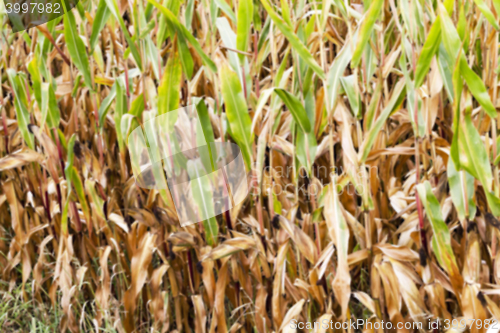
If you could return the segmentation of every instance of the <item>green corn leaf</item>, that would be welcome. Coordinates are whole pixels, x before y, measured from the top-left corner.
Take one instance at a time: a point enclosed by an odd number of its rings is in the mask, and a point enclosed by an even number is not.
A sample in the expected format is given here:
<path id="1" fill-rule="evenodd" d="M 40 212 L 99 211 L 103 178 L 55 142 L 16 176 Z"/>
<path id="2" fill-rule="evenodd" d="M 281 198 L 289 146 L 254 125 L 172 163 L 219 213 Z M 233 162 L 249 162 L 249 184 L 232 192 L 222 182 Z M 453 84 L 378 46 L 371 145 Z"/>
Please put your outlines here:
<path id="1" fill-rule="evenodd" d="M 291 94 L 285 90 L 280 88 L 277 88 L 274 90 L 285 104 L 290 111 L 294 119 L 300 126 L 303 132 L 307 133 L 311 132 L 312 128 L 311 124 L 307 116 L 306 110 L 298 98 Z"/>
<path id="2" fill-rule="evenodd" d="M 176 33 L 174 28 L 168 26 L 167 22 L 167 18 L 163 15 L 159 18 L 159 26 L 157 36 L 157 46 L 161 46 L 167 37 L 172 36 Z M 168 9 L 175 15 L 179 15 L 179 11 L 181 3 L 181 0 L 164 0 L 163 5 Z"/>
<path id="3" fill-rule="evenodd" d="M 360 26 L 356 46 L 354 50 L 351 62 L 351 67 L 354 68 L 358 66 L 362 56 L 364 50 L 373 31 L 376 20 L 379 18 L 384 2 L 383 0 L 373 0 L 367 12 L 364 16 L 362 24 Z"/>
<path id="4" fill-rule="evenodd" d="M 159 97 L 158 98 L 158 113 L 159 115 L 178 109 L 179 105 L 181 80 L 182 76 L 180 60 L 179 56 L 177 52 L 172 52 L 167 62 L 166 68 L 162 78 L 162 80 L 158 90 Z"/>
<path id="5" fill-rule="evenodd" d="M 39 59 L 37 55 L 35 55 L 28 65 L 28 70 L 30 74 L 31 78 L 31 80 L 33 83 L 33 90 L 35 97 L 36 100 L 39 106 L 42 104 L 42 93 L 41 89 L 42 81 L 42 77 L 40 71 L 40 66 Z"/>
<path id="6" fill-rule="evenodd" d="M 212 125 L 211 123 L 208 109 L 204 102 L 202 98 L 198 98 L 194 100 L 196 108 L 199 121 L 200 120 L 199 124 L 202 128 L 197 128 L 196 132 L 197 136 L 197 144 L 202 147 L 206 145 L 206 149 L 201 147 L 199 150 L 200 156 L 207 172 L 216 170 L 215 163 L 214 153 L 216 153 L 211 150 L 215 147 L 212 145 L 215 141 Z M 201 132 L 201 136 L 197 135 Z"/>
<path id="7" fill-rule="evenodd" d="M 250 34 L 251 27 L 253 16 L 249 13 L 253 13 L 253 0 L 239 0 L 238 12 L 237 31 L 236 44 L 238 50 L 245 52 L 247 51 Z M 241 62 L 245 59 L 245 55 L 241 54 L 237 54 Z"/>
<path id="8" fill-rule="evenodd" d="M 360 100 L 358 90 L 358 85 L 357 78 L 354 74 L 346 77 L 342 77 L 340 80 L 346 94 L 348 98 L 350 106 L 354 116 L 357 117 L 359 116 Z"/>
<path id="9" fill-rule="evenodd" d="M 241 149 L 247 168 L 251 170 L 252 160 L 252 148 L 253 136 L 251 132 L 251 120 L 249 115 L 247 105 L 243 93 L 238 76 L 226 65 L 221 68 L 220 75 L 222 95 L 226 106 L 226 113 L 232 136 Z"/>
<path id="10" fill-rule="evenodd" d="M 67 155 L 67 160 L 64 171 L 68 182 L 68 189 L 71 190 L 71 171 L 73 167 L 74 161 L 74 148 L 76 141 L 76 134 L 73 134 L 68 142 Z"/>
<path id="11" fill-rule="evenodd" d="M 154 0 L 147 0 L 151 3 L 162 12 L 165 17 L 167 18 L 167 22 L 171 24 L 178 34 L 178 38 L 182 38 L 188 41 L 191 45 L 196 51 L 202 59 L 205 64 L 213 73 L 217 72 L 217 68 L 214 62 L 206 55 L 198 42 L 191 33 L 187 30 L 185 26 L 181 24 L 173 13 L 168 9 L 163 6 L 159 3 Z"/>
<path id="12" fill-rule="evenodd" d="M 190 31 L 192 30 L 192 21 L 194 9 L 194 5 L 195 1 L 193 0 L 188 0 L 187 3 L 185 17 L 186 26 L 189 32 Z"/>
<path id="13" fill-rule="evenodd" d="M 206 142 L 209 143 L 215 142 L 215 140 L 212 125 L 211 123 L 208 109 L 204 101 L 200 98 L 197 102 L 195 99 L 196 110 L 197 110 L 198 117 L 200 121 Z"/>
<path id="14" fill-rule="evenodd" d="M 454 163 L 452 158 L 448 159 L 447 173 L 448 181 L 450 188 L 450 192 L 453 203 L 456 209 L 460 220 L 470 217 L 474 217 L 476 213 L 476 206 L 473 198 L 475 190 L 474 185 L 474 177 L 465 171 L 461 172 L 457 171 Z M 463 189 L 466 184 L 467 199 L 468 205 L 468 211 L 465 210 L 465 206 L 464 199 L 465 195 Z"/>
<path id="15" fill-rule="evenodd" d="M 433 23 L 429 32 L 427 36 L 423 47 L 421 53 L 417 62 L 417 66 L 415 78 L 415 85 L 417 88 L 421 86 L 423 82 L 425 77 L 428 73 L 431 63 L 433 57 L 439 49 L 441 42 L 441 23 L 439 15 Z M 453 0 L 444 0 L 444 7 L 449 14 L 453 13 L 453 9 L 455 1 Z"/>
<path id="16" fill-rule="evenodd" d="M 325 203 L 323 211 L 329 235 L 334 242 L 336 247 L 337 257 L 337 273 L 332 282 L 332 287 L 336 295 L 344 295 L 338 297 L 338 302 L 340 302 L 344 312 L 347 311 L 351 286 L 351 277 L 349 271 L 348 259 L 350 231 L 344 216 L 336 189 L 336 180 L 334 175 L 332 178 L 332 182 L 328 187 L 325 197 Z"/>
<path id="17" fill-rule="evenodd" d="M 380 99 L 382 95 L 382 85 L 377 85 L 376 89 L 375 89 L 374 93 L 364 117 L 364 128 L 367 129 L 371 128 L 379 103 Z"/>
<path id="18" fill-rule="evenodd" d="M 453 286 L 456 291 L 461 289 L 463 282 L 451 245 L 451 238 L 449 229 L 442 217 L 440 204 L 432 192 L 432 188 L 429 182 L 427 180 L 426 182 L 417 186 L 417 190 L 424 207 L 433 231 L 432 246 L 435 256 L 439 263 L 446 271 L 449 275 Z"/>
<path id="19" fill-rule="evenodd" d="M 338 94 L 339 88 L 341 84 L 340 78 L 342 77 L 344 72 L 352 58 L 352 52 L 351 48 L 349 44 L 354 43 L 357 39 L 357 35 L 355 35 L 352 41 L 347 40 L 345 45 L 337 56 L 328 73 L 327 82 L 327 92 L 328 92 L 326 96 L 329 110 L 332 112 L 336 102 Z"/>
<path id="20" fill-rule="evenodd" d="M 284 20 L 289 26 L 289 27 L 293 28 L 293 26 L 290 12 L 290 8 L 288 4 L 287 0 L 280 0 L 281 8 L 282 15 Z"/>
<path id="21" fill-rule="evenodd" d="M 425 123 L 421 112 L 419 106 L 418 96 L 415 92 L 415 84 L 411 79 L 407 67 L 406 53 L 403 49 L 400 59 L 400 67 L 402 70 L 406 84 L 407 102 L 407 107 L 409 111 L 409 117 L 412 124 L 413 129 L 414 133 L 418 133 L 418 136 L 423 137 L 426 132 L 425 127 Z M 417 111 L 418 123 L 418 129 L 415 120 L 415 114 Z M 415 99 L 417 99 L 417 110 L 415 110 Z"/>
<path id="22" fill-rule="evenodd" d="M 14 94 L 14 102 L 16 113 L 16 117 L 18 122 L 18 126 L 21 132 L 21 135 L 28 145 L 29 149 L 34 149 L 34 141 L 33 134 L 29 131 L 28 126 L 30 123 L 30 116 L 26 105 L 23 100 L 22 95 L 22 86 L 20 82 L 19 78 L 15 70 L 9 68 L 7 71 L 8 78 Z"/>
<path id="23" fill-rule="evenodd" d="M 105 215 L 103 210 L 104 200 L 96 193 L 95 186 L 95 181 L 88 179 L 85 182 L 85 188 L 87 193 L 90 194 L 89 196 L 92 201 L 93 205 L 93 211 L 95 211 L 100 217 L 104 219 Z"/>
<path id="24" fill-rule="evenodd" d="M 58 128 L 60 121 L 60 114 L 55 94 L 51 84 L 49 83 L 42 83 L 42 102 L 41 106 L 42 112 L 42 117 L 41 127 L 42 129 L 46 121 L 49 128 Z"/>
<path id="25" fill-rule="evenodd" d="M 92 53 L 92 55 L 94 59 L 99 70 L 103 73 L 105 72 L 104 64 L 104 60 L 102 51 L 99 45 L 96 45 Z"/>
<path id="26" fill-rule="evenodd" d="M 161 59 L 157 48 L 153 41 L 149 35 L 148 34 L 145 38 L 145 42 L 146 54 L 153 69 L 154 76 L 158 79 L 160 78 L 160 65 L 159 60 L 161 63 Z"/>
<path id="27" fill-rule="evenodd" d="M 237 73 L 242 86 L 245 78 L 247 87 L 251 87 L 252 82 L 251 81 L 248 59 L 244 56 L 241 61 L 236 52 L 229 51 L 227 55 L 230 64 L 232 69 Z M 237 38 L 231 27 L 229 23 L 225 17 L 219 17 L 216 21 L 216 25 L 225 46 L 230 47 L 228 48 L 236 49 L 236 42 Z M 242 65 L 245 73 L 245 77 L 243 80 L 243 72 L 241 67 Z"/>
<path id="28" fill-rule="evenodd" d="M 306 133 L 299 127 L 297 131 L 296 148 L 296 154 L 298 159 L 300 163 L 306 170 L 309 176 L 311 175 L 313 163 L 316 156 L 317 148 L 317 141 L 315 136 L 313 132 Z"/>
<path id="29" fill-rule="evenodd" d="M 307 63 L 321 79 L 325 79 L 325 74 L 323 70 L 315 60 L 309 51 L 300 40 L 290 27 L 274 10 L 268 0 L 261 0 L 261 2 L 268 14 L 279 29 L 287 39 L 303 61 Z"/>
<path id="30" fill-rule="evenodd" d="M 493 5 L 497 14 L 497 17 L 500 17 L 500 0 L 492 0 Z"/>
<path id="31" fill-rule="evenodd" d="M 64 21 L 64 34 L 67 47 L 72 60 L 75 65 L 78 69 L 83 75 L 84 81 L 87 87 L 93 91 L 92 79 L 89 66 L 88 55 L 86 51 L 85 46 L 83 42 L 78 33 L 76 22 L 72 11 L 68 11 L 65 16 Z"/>
<path id="32" fill-rule="evenodd" d="M 484 0 L 474 0 L 474 2 L 484 16 L 488 21 L 496 30 L 500 30 L 500 27 L 497 21 L 498 21 L 493 14 L 490 9 L 486 4 Z"/>
<path id="33" fill-rule="evenodd" d="M 441 42 L 441 27 L 440 22 L 438 17 L 433 24 L 428 34 L 417 62 L 416 74 L 415 79 L 415 85 L 417 88 L 421 86 L 430 69 L 432 59 L 438 50 Z"/>
<path id="34" fill-rule="evenodd" d="M 177 46 L 182 66 L 183 69 L 185 74 L 188 78 L 191 78 L 193 73 L 194 63 L 187 42 L 183 37 L 182 35 L 176 34 L 177 38 Z"/>
<path id="35" fill-rule="evenodd" d="M 107 96 L 106 97 L 101 103 L 98 111 L 99 119 L 99 123 L 101 127 L 103 126 L 105 118 L 113 101 L 115 100 L 116 96 L 116 87 L 118 83 L 116 82 L 119 80 L 116 80 Z"/>
<path id="36" fill-rule="evenodd" d="M 441 77 L 443 80 L 444 86 L 450 100 L 453 104 L 454 99 L 453 80 L 452 81 L 453 75 L 453 68 L 454 64 L 447 61 L 450 59 L 442 42 L 438 49 L 437 60 L 438 68 L 440 72 Z"/>
<path id="37" fill-rule="evenodd" d="M 142 93 L 138 96 L 137 96 L 131 104 L 130 109 L 127 113 L 131 114 L 139 119 L 142 119 L 142 114 L 144 110 L 145 106 L 144 105 L 144 94 Z"/>
<path id="38" fill-rule="evenodd" d="M 217 245 L 218 233 L 218 225 L 216 219 L 212 216 L 216 215 L 214 213 L 213 199 L 212 192 L 213 194 L 212 186 L 208 177 L 202 175 L 200 171 L 203 167 L 199 161 L 197 163 L 190 160 L 188 163 L 188 173 L 191 179 L 190 184 L 191 188 L 191 192 L 200 212 L 200 216 L 211 216 L 211 217 L 203 221 L 207 243 L 211 246 Z"/>
<path id="39" fill-rule="evenodd" d="M 460 159 L 459 146 L 459 137 L 460 133 L 459 129 L 460 121 L 460 104 L 461 98 L 455 98 L 453 101 L 453 110 L 454 114 L 453 121 L 453 134 L 452 143 L 450 149 L 450 155 L 453 160 L 456 167 L 460 170 L 462 170 Z M 460 74 L 459 66 L 456 66 L 454 70 L 452 75 L 453 93 L 454 96 L 461 96 L 463 89 L 463 81 Z"/>
<path id="40" fill-rule="evenodd" d="M 396 85 L 387 106 L 383 109 L 378 118 L 370 129 L 364 140 L 359 152 L 359 164 L 364 163 L 375 141 L 376 136 L 378 135 L 390 114 L 399 106 L 402 101 L 401 96 L 405 97 L 404 96 L 405 84 L 404 80 L 400 80 Z"/>
<path id="41" fill-rule="evenodd" d="M 141 56 L 132 38 L 129 33 L 127 28 L 119 11 L 118 6 L 116 0 L 105 0 L 108 8 L 111 12 L 120 25 L 121 31 L 123 33 L 126 40 L 128 44 L 128 46 L 139 69 L 142 70 L 142 61 Z"/>
<path id="42" fill-rule="evenodd" d="M 465 13 L 464 2 L 460 3 L 459 18 L 457 24 L 457 31 L 459 35 L 461 40 L 463 41 L 464 50 L 467 54 L 468 50 L 468 46 L 470 41 L 469 38 L 468 22 Z"/>
<path id="43" fill-rule="evenodd" d="M 77 169 L 73 166 L 70 170 L 69 168 L 71 181 L 76 193 L 80 203 L 81 208 L 85 217 L 87 223 L 87 227 L 89 231 L 89 234 L 91 234 L 93 229 L 93 225 L 91 216 L 85 193 L 84 187 L 81 180 Z"/>
<path id="44" fill-rule="evenodd" d="M 63 211 L 61 217 L 61 233 L 64 237 L 68 237 L 69 236 L 68 223 L 68 217 L 70 198 L 71 191 L 69 189 L 68 194 L 68 198 L 67 198 L 63 208 Z"/>
<path id="45" fill-rule="evenodd" d="M 90 40 L 90 50 L 92 54 L 98 41 L 99 36 L 106 23 L 111 15 L 111 11 L 109 10 L 105 0 L 99 0 L 98 6 L 96 12 L 94 19 Z"/>
<path id="46" fill-rule="evenodd" d="M 445 48 L 452 60 L 459 58 L 460 73 L 465 80 L 472 94 L 488 114 L 492 118 L 496 118 L 496 110 L 488 94 L 483 82 L 474 71 L 471 70 L 467 63 L 467 61 L 461 47 L 461 41 L 453 23 L 447 12 L 441 4 L 440 6 L 440 12 L 441 26 L 443 37 L 443 41 Z"/>
<path id="47" fill-rule="evenodd" d="M 496 110 L 491 100 L 487 90 L 482 79 L 468 66 L 465 60 L 460 60 L 460 71 L 463 78 L 464 78 L 471 93 L 492 119 L 496 118 L 497 114 Z"/>
<path id="48" fill-rule="evenodd" d="M 143 27 L 139 38 L 143 40 L 143 44 L 145 52 L 145 56 L 149 59 L 148 63 L 152 66 L 154 76 L 158 79 L 160 78 L 160 66 L 161 58 L 157 48 L 151 37 L 151 32 L 155 26 L 155 22 L 156 21 L 152 20 L 148 22 L 144 8 L 142 2 L 138 2 L 138 7 L 137 14 L 140 27 Z M 148 6 L 153 7 L 150 3 L 147 3 Z"/>
<path id="49" fill-rule="evenodd" d="M 471 119 L 470 114 L 465 114 L 459 126 L 458 139 L 458 144 L 460 167 L 464 169 L 474 177 L 480 181 L 483 186 L 489 206 L 494 216 L 500 216 L 500 199 L 494 195 L 492 191 L 493 181 L 493 177 L 487 153 L 484 144 Z"/>
<path id="50" fill-rule="evenodd" d="M 296 154 L 297 158 L 302 166 L 306 169 L 308 175 L 310 176 L 312 172 L 312 168 L 316 157 L 317 149 L 317 142 L 316 137 L 313 130 L 311 125 L 311 131 L 305 132 L 299 127 L 297 131 L 296 142 Z M 305 96 L 305 115 L 310 124 L 315 124 L 315 109 L 316 103 L 312 90 Z"/>
<path id="51" fill-rule="evenodd" d="M 116 90 L 116 99 L 114 116 L 115 128 L 116 126 L 117 140 L 119 145 L 120 151 L 124 151 L 125 147 L 125 141 L 122 132 L 121 124 L 123 115 L 126 113 L 127 103 L 125 92 L 125 82 L 121 77 L 116 79 L 114 86 Z M 100 124 L 104 123 L 101 120 Z"/>
<path id="52" fill-rule="evenodd" d="M 73 170 L 74 154 L 74 147 L 76 140 L 76 136 L 77 135 L 73 134 L 70 139 L 68 143 L 68 149 L 67 160 L 66 165 L 64 170 L 67 182 L 67 188 L 68 188 L 66 201 L 63 210 L 61 220 L 61 232 L 64 236 L 68 237 L 68 213 L 70 200 L 72 191 L 72 187 L 71 174 L 70 170 Z"/>
<path id="53" fill-rule="evenodd" d="M 230 18 L 233 23 L 235 23 L 237 22 L 235 13 L 233 11 L 231 7 L 232 6 L 229 6 L 225 0 L 214 0 L 218 7 Z"/>

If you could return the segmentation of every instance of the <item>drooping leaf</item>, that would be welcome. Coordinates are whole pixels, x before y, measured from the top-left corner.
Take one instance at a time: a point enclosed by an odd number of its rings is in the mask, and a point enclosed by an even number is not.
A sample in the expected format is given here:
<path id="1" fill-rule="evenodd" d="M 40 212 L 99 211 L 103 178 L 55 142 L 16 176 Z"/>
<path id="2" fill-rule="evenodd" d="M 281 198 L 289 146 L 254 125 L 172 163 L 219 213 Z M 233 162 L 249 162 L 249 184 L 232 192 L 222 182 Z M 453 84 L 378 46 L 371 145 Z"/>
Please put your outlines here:
<path id="1" fill-rule="evenodd" d="M 253 16 L 251 13 L 253 13 L 253 0 L 239 0 L 238 11 L 237 31 L 236 44 L 238 50 L 245 52 L 247 51 L 250 34 L 250 32 Z M 243 61 L 245 55 L 241 54 L 238 54 L 240 61 Z"/>
<path id="2" fill-rule="evenodd" d="M 228 66 L 224 66 L 220 71 L 221 87 L 222 94 L 226 108 L 226 113 L 233 138 L 239 146 L 242 152 L 247 168 L 251 169 L 252 161 L 252 148 L 253 136 L 251 132 L 251 120 L 249 115 L 247 106 L 238 77 Z"/>
<path id="3" fill-rule="evenodd" d="M 120 78 L 118 78 L 115 83 L 116 95 L 116 99 L 114 117 L 115 125 L 117 132 L 117 137 L 120 151 L 124 151 L 125 147 L 125 141 L 122 132 L 121 124 L 123 116 L 126 112 L 126 107 L 125 82 Z"/>
<path id="4" fill-rule="evenodd" d="M 245 81 L 246 79 L 246 86 L 251 87 L 252 82 L 250 76 L 250 69 L 247 57 L 239 58 L 237 52 L 228 51 L 228 59 L 232 69 L 237 73 L 243 87 Z M 216 25 L 222 39 L 224 45 L 232 49 L 236 49 L 237 41 L 237 37 L 231 28 L 229 23 L 225 17 L 219 17 L 216 21 Z M 245 77 L 242 75 L 245 74 Z"/>
<path id="5" fill-rule="evenodd" d="M 92 30 L 90 40 L 90 52 L 93 53 L 95 47 L 98 41 L 99 35 L 106 24 L 112 12 L 109 10 L 105 0 L 99 0 L 96 12 L 92 26 Z"/>
<path id="6" fill-rule="evenodd" d="M 340 78 L 342 77 L 344 72 L 352 57 L 352 51 L 349 43 L 355 43 L 356 39 L 356 34 L 353 40 L 348 40 L 346 44 L 342 49 L 334 61 L 328 73 L 327 80 L 327 88 L 326 101 L 327 101 L 329 110 L 333 111 L 338 94 L 339 88 L 341 84 Z"/>
<path id="7" fill-rule="evenodd" d="M 289 26 L 274 10 L 268 0 L 262 0 L 261 2 L 268 14 L 276 25 L 287 39 L 295 50 L 299 55 L 316 73 L 321 79 L 325 79 L 325 75 L 323 70 L 317 63 L 309 51 L 304 45 L 293 31 Z"/>
<path id="8" fill-rule="evenodd" d="M 144 110 L 144 94 L 142 93 L 134 99 L 131 104 L 130 109 L 128 113 L 140 119 L 142 118 L 142 114 Z"/>
<path id="9" fill-rule="evenodd" d="M 436 258 L 440 264 L 447 272 L 450 276 L 451 282 L 456 292 L 461 291 L 463 282 L 462 276 L 460 274 L 454 253 L 451 246 L 451 238 L 449 229 L 442 217 L 440 204 L 432 192 L 432 188 L 429 182 L 427 180 L 426 182 L 417 186 L 418 193 L 424 207 L 433 231 L 432 246 Z"/>
<path id="10" fill-rule="evenodd" d="M 208 67 L 212 72 L 217 72 L 217 68 L 215 64 L 205 53 L 201 47 L 199 43 L 187 29 L 182 25 L 171 11 L 160 4 L 154 0 L 147 0 L 151 3 L 163 13 L 167 19 L 167 21 L 173 26 L 177 33 L 179 38 L 187 40 L 196 51 L 203 60 L 203 61 Z M 112 1 L 108 0 L 106 1 Z"/>
<path id="11" fill-rule="evenodd" d="M 500 30 L 500 26 L 499 25 L 498 20 L 491 11 L 489 7 L 486 4 L 484 0 L 473 0 L 476 5 L 480 10 L 484 16 L 488 21 L 496 30 Z M 498 14 L 497 12 L 497 16 L 498 18 Z"/>
<path id="12" fill-rule="evenodd" d="M 338 265 L 338 270 L 332 283 L 335 294 L 342 308 L 342 318 L 346 315 L 351 292 L 351 277 L 349 272 L 348 259 L 348 251 L 350 232 L 342 212 L 340 203 L 336 189 L 336 182 L 334 178 L 333 181 L 328 187 L 328 191 L 325 200 L 324 214 L 328 230 L 330 237 L 335 243 L 337 251 Z"/>
<path id="13" fill-rule="evenodd" d="M 358 66 L 362 56 L 364 50 L 373 31 L 375 23 L 379 17 L 383 6 L 384 2 L 383 0 L 373 0 L 367 12 L 364 16 L 363 20 L 359 28 L 358 36 L 355 49 L 354 49 L 351 62 L 351 67 L 354 68 Z"/>
<path id="14" fill-rule="evenodd" d="M 355 117 L 358 117 L 360 105 L 359 94 L 357 86 L 358 85 L 357 78 L 353 75 L 351 75 L 346 77 L 342 77 L 340 80 L 346 94 L 348 98 L 351 109 L 352 110 Z"/>
<path id="15" fill-rule="evenodd" d="M 367 134 L 359 151 L 358 158 L 360 164 L 364 162 L 367 158 L 376 137 L 379 133 L 386 121 L 389 116 L 400 103 L 400 97 L 405 87 L 404 81 L 402 80 L 397 83 L 392 94 L 390 99 L 386 107 L 382 111 L 377 119 Z"/>
<path id="16" fill-rule="evenodd" d="M 158 89 L 158 114 L 161 115 L 174 110 L 178 109 L 179 105 L 180 93 L 180 87 L 182 74 L 180 60 L 179 56 L 177 52 L 173 52 L 168 59 L 165 71 L 163 75 L 162 80 Z"/>
<path id="17" fill-rule="evenodd" d="M 441 41 L 441 27 L 440 22 L 438 17 L 431 27 L 424 44 L 417 62 L 416 74 L 415 79 L 415 85 L 417 88 L 421 86 L 424 80 L 427 75 L 431 65 L 431 61 L 439 48 Z"/>
<path id="18" fill-rule="evenodd" d="M 476 206 L 473 197 L 475 189 L 474 186 L 474 179 L 467 171 L 458 172 L 451 157 L 448 161 L 447 172 L 448 180 L 450 188 L 450 194 L 460 219 L 463 220 L 466 218 L 475 216 L 476 212 Z M 466 189 L 468 208 L 466 211 L 464 187 Z"/>
<path id="19" fill-rule="evenodd" d="M 51 128 L 58 128 L 60 121 L 60 113 L 57 102 L 55 94 L 51 84 L 49 83 L 42 83 L 42 118 L 41 127 L 42 129 L 46 121 L 47 125 Z"/>
<path id="20" fill-rule="evenodd" d="M 492 119 L 496 117 L 496 110 L 488 94 L 483 82 L 474 71 L 471 70 L 465 58 L 461 45 L 460 38 L 452 21 L 447 12 L 441 4 L 439 13 L 440 11 L 441 26 L 443 37 L 443 42 L 448 53 L 452 60 L 458 59 L 458 61 L 460 68 L 460 72 L 471 92 L 476 99 Z"/>
<path id="21" fill-rule="evenodd" d="M 122 32 L 128 44 L 128 46 L 139 69 L 142 70 L 142 60 L 139 52 L 125 24 L 118 8 L 118 4 L 117 4 L 116 0 L 104 0 L 106 3 L 108 8 L 118 22 L 120 26 Z"/>
<path id="22" fill-rule="evenodd" d="M 33 90 L 35 95 L 35 99 L 40 107 L 42 103 L 42 77 L 40 71 L 40 63 L 39 59 L 37 55 L 35 55 L 28 65 L 28 70 L 30 74 L 32 82 L 33 82 Z"/>
<path id="23" fill-rule="evenodd" d="M 113 101 L 115 100 L 116 96 L 116 90 L 117 82 L 116 80 L 112 87 L 105 99 L 103 99 L 100 105 L 98 112 L 99 118 L 99 122 L 100 126 L 103 126 L 104 122 L 104 120 Z"/>
<path id="24" fill-rule="evenodd" d="M 29 132 L 28 126 L 30 123 L 30 116 L 26 105 L 20 96 L 22 96 L 20 83 L 19 78 L 15 70 L 9 68 L 7 71 L 8 78 L 14 94 L 14 103 L 16 112 L 16 116 L 22 136 L 28 145 L 29 148 L 34 149 L 34 141 L 33 134 Z"/>
<path id="25" fill-rule="evenodd" d="M 64 35 L 66 43 L 67 48 L 73 63 L 83 75 L 84 81 L 87 87 L 93 91 L 92 79 L 90 71 L 90 67 L 88 59 L 88 55 L 84 44 L 78 32 L 76 21 L 74 15 L 72 11 L 68 11 L 65 16 L 64 23 Z"/>
<path id="26" fill-rule="evenodd" d="M 190 183 L 192 196 L 197 204 L 199 217 L 203 219 L 203 224 L 208 245 L 213 246 L 217 244 L 218 230 L 218 226 L 215 216 L 213 200 L 213 191 L 208 177 L 201 174 L 200 169 L 204 167 L 200 164 L 195 164 L 190 160 L 188 163 L 188 172 L 192 180 Z"/>
<path id="27" fill-rule="evenodd" d="M 233 11 L 231 7 L 232 6 L 229 6 L 225 0 L 214 0 L 217 5 L 224 13 L 225 14 L 235 23 L 237 22 L 235 13 Z"/>
<path id="28" fill-rule="evenodd" d="M 307 133 L 311 132 L 312 128 L 305 109 L 299 99 L 285 90 L 280 88 L 277 88 L 274 90 L 285 104 L 290 111 L 294 119 L 300 126 L 303 132 Z"/>
<path id="29" fill-rule="evenodd" d="M 500 199 L 494 195 L 492 191 L 493 183 L 493 177 L 487 153 L 484 144 L 471 119 L 469 114 L 466 114 L 460 122 L 458 136 L 458 142 L 460 166 L 473 176 L 480 181 L 483 186 L 490 209 L 495 216 L 500 216 Z"/>
<path id="30" fill-rule="evenodd" d="M 89 231 L 89 234 L 91 234 L 93 230 L 93 224 L 90 212 L 85 193 L 84 187 L 83 185 L 77 169 L 73 166 L 69 171 L 69 175 L 73 186 L 77 195 L 84 215 L 87 223 L 87 227 Z"/>

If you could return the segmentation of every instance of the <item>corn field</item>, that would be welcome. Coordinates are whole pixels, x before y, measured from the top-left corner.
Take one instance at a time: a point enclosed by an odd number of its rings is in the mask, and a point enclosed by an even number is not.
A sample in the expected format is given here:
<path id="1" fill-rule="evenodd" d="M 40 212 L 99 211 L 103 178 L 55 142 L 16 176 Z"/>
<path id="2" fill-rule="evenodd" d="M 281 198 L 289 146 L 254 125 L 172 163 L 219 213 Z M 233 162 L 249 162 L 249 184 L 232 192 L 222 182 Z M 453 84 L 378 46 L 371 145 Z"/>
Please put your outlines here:
<path id="1" fill-rule="evenodd" d="M 64 15 L 16 33 L 5 11 L 0 16 L 0 332 L 260 332 L 404 332 L 497 333 L 500 329 L 500 132 L 499 62 L 500 0 L 320 0 L 82 0 Z M 152 118 L 193 105 L 209 142 L 237 144 L 243 157 L 249 194 L 223 214 L 181 227 L 170 189 L 149 189 L 138 186 L 131 164 L 130 133 Z M 362 319 L 364 326 L 341 325 Z"/>

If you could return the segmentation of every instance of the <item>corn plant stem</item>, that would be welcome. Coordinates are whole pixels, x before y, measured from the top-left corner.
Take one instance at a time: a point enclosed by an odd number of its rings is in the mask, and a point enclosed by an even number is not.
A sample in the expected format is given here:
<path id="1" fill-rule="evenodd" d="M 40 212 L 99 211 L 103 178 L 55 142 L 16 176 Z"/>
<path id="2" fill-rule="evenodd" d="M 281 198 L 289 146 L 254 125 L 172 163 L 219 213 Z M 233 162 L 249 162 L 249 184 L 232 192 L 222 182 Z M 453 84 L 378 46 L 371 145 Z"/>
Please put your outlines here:
<path id="1" fill-rule="evenodd" d="M 428 250 L 425 229 L 423 214 L 422 204 L 416 189 L 420 181 L 420 155 L 419 140 L 420 142 L 419 133 L 418 110 L 418 89 L 419 88 L 415 87 L 414 102 L 414 120 L 416 129 L 415 130 L 415 161 L 416 173 L 415 198 L 416 202 L 419 221 L 420 237 L 421 244 L 428 255 Z M 412 43 L 413 52 L 412 53 L 412 58 L 413 68 L 416 74 L 416 52 L 415 47 Z"/>
<path id="2" fill-rule="evenodd" d="M 499 54 L 494 50 L 498 50 L 499 45 L 498 41 L 500 34 L 497 30 L 493 39 L 493 44 L 491 48 L 493 55 L 491 61 L 491 68 L 494 70 L 491 70 L 492 80 L 491 99 L 495 104 L 498 100 L 498 75 L 495 71 L 499 66 Z M 497 116 L 496 119 L 491 119 L 491 130 L 493 142 L 493 160 L 495 160 L 499 153 L 497 149 L 497 138 L 498 125 L 500 118 L 500 113 L 497 112 Z M 493 232 L 491 235 L 491 252 L 492 264 L 494 268 L 496 264 L 496 259 L 498 248 L 497 249 L 498 242 L 497 237 L 497 233 Z M 493 165 L 494 173 L 495 195 L 499 195 L 500 192 L 499 169 L 498 163 Z"/>
<path id="3" fill-rule="evenodd" d="M 61 56 L 64 62 L 69 66 L 71 62 L 67 56 L 64 53 L 57 45 L 54 39 L 51 34 L 46 31 L 42 30 L 42 27 L 38 26 L 36 28 L 47 38 Z"/>
<path id="4" fill-rule="evenodd" d="M 258 32 L 257 32 L 254 27 L 253 42 L 254 51 L 253 58 L 253 64 L 257 66 L 258 54 Z M 254 82 L 255 88 L 256 97 L 259 98 L 260 96 L 260 87 L 259 74 L 256 70 Z"/>
<path id="5" fill-rule="evenodd" d="M 9 139 L 7 122 L 7 118 L 3 102 L 0 106 L 2 119 L 4 136 L 5 153 L 8 155 L 9 153 Z M 0 92 L 0 97 L 1 95 L 1 90 Z"/>
<path id="6" fill-rule="evenodd" d="M 191 254 L 191 250 L 190 248 L 187 252 L 188 266 L 189 276 L 190 286 L 192 294 L 195 294 L 194 287 L 194 280 L 193 263 Z"/>

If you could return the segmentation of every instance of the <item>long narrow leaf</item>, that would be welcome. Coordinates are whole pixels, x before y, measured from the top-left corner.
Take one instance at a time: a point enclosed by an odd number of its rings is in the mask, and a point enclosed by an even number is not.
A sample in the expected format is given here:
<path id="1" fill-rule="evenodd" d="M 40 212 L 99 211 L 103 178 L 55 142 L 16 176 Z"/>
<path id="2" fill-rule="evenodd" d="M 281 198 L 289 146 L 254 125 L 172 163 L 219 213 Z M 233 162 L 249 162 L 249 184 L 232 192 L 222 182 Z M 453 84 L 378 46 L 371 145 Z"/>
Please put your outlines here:
<path id="1" fill-rule="evenodd" d="M 228 66 L 223 66 L 220 72 L 220 77 L 222 84 L 221 88 L 226 108 L 226 112 L 229 122 L 232 136 L 241 149 L 247 168 L 251 170 L 252 160 L 252 148 L 253 136 L 251 132 L 251 120 L 248 111 L 247 106 L 238 77 Z"/>
<path id="2" fill-rule="evenodd" d="M 270 17 L 283 34 L 288 40 L 292 46 L 297 52 L 302 59 L 312 68 L 321 79 L 325 79 L 325 74 L 322 68 L 318 64 L 313 57 L 309 51 L 300 40 L 285 21 L 275 12 L 268 0 L 261 0 L 261 2 Z"/>

